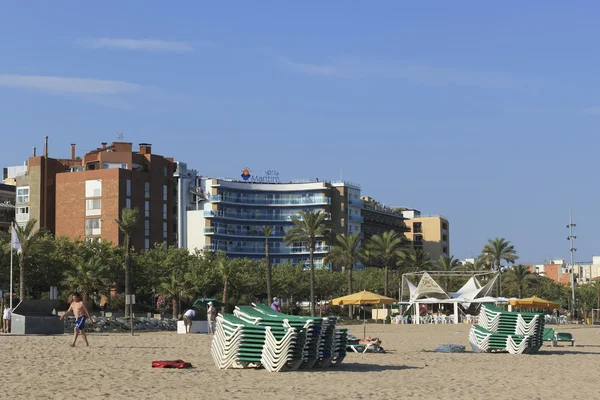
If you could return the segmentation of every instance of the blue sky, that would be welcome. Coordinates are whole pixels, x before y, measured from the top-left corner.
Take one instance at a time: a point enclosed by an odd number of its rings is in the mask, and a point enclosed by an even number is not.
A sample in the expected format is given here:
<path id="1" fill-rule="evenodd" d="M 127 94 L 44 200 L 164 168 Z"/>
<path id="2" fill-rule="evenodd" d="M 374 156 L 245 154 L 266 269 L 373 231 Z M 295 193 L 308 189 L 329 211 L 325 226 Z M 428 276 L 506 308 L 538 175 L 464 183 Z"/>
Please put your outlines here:
<path id="1" fill-rule="evenodd" d="M 339 179 L 361 183 L 363 193 L 389 205 L 412 206 L 428 214 L 442 214 L 451 220 L 451 253 L 460 258 L 477 255 L 489 237 L 504 237 L 513 242 L 524 263 L 568 256 L 568 211 L 572 208 L 576 225 L 577 260 L 587 260 L 600 253 L 598 200 L 600 187 L 597 183 L 600 112 L 597 2 L 581 2 L 569 5 L 559 1 L 503 2 L 494 4 L 442 2 L 418 3 L 382 1 L 370 5 L 344 1 L 262 2 L 179 2 L 177 6 L 141 1 L 89 3 L 78 2 L 40 3 L 29 7 L 18 1 L 5 1 L 0 7 L 0 131 L 4 140 L 0 152 L 1 165 L 20 165 L 37 145 L 40 152 L 44 135 L 50 135 L 50 156 L 69 156 L 71 143 L 77 143 L 79 155 L 123 134 L 125 141 L 153 143 L 153 151 L 180 159 L 208 176 L 238 176 L 242 168 L 279 170 L 282 179 Z"/>

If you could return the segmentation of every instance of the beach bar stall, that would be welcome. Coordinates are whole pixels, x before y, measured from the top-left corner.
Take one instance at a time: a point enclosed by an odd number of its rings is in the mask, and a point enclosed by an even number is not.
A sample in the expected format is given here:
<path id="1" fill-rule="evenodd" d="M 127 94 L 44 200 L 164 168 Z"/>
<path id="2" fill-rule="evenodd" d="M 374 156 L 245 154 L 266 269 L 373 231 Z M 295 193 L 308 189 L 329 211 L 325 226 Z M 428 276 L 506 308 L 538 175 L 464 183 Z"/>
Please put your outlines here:
<path id="1" fill-rule="evenodd" d="M 54 300 L 24 300 L 17 305 L 12 313 L 11 324 L 12 328 L 10 333 L 17 334 L 39 334 L 43 335 L 64 334 L 64 322 L 57 316 L 52 313 L 56 310 L 58 302 Z"/>

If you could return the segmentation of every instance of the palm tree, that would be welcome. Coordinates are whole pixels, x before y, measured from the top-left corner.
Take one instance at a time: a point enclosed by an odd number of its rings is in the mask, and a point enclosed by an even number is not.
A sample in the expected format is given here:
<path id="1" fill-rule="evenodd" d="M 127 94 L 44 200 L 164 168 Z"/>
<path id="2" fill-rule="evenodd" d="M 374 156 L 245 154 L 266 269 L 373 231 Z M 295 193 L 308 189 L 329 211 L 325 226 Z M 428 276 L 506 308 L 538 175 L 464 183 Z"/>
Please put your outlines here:
<path id="1" fill-rule="evenodd" d="M 509 263 L 514 263 L 518 258 L 513 245 L 508 241 L 503 238 L 497 238 L 493 239 L 488 239 L 488 243 L 484 247 L 482 251 L 482 257 L 483 261 L 495 267 L 496 271 L 500 271 L 501 261 L 503 260 Z"/>
<path id="2" fill-rule="evenodd" d="M 430 258 L 429 253 L 426 253 L 419 249 L 412 249 L 406 252 L 405 252 L 403 257 L 399 262 L 398 260 L 398 265 L 402 265 L 408 270 L 413 272 L 417 272 L 431 270 L 435 268 L 434 264 Z"/>
<path id="3" fill-rule="evenodd" d="M 20 274 L 19 279 L 19 299 L 24 301 L 25 291 L 25 261 L 29 252 L 46 232 L 43 230 L 33 230 L 38 220 L 34 219 L 30 219 L 23 227 L 15 223 L 14 225 L 17 238 L 20 244 L 19 261 Z"/>
<path id="4" fill-rule="evenodd" d="M 441 255 L 439 261 L 439 271 L 446 274 L 452 271 L 457 269 L 460 265 L 459 260 L 454 258 L 453 256 L 449 256 Z M 450 280 L 450 276 L 443 276 L 444 285 L 444 289 L 447 293 Z"/>
<path id="5" fill-rule="evenodd" d="M 160 289 L 168 300 L 170 299 L 172 303 L 172 309 L 173 319 L 178 318 L 178 304 L 181 297 L 184 293 L 186 289 L 186 283 L 185 281 L 177 270 L 173 270 L 170 275 L 166 276 L 161 280 Z"/>
<path id="6" fill-rule="evenodd" d="M 125 253 L 125 257 L 124 261 L 125 267 L 125 296 L 132 294 L 132 289 L 130 280 L 131 270 L 131 248 L 130 244 L 132 231 L 136 227 L 139 212 L 137 208 L 131 209 L 127 208 L 123 208 L 121 214 L 121 219 L 116 221 L 120 229 L 124 235 L 123 245 Z M 125 307 L 125 315 L 129 316 L 129 307 Z"/>
<path id="7" fill-rule="evenodd" d="M 336 237 L 336 242 L 332 247 L 329 253 L 325 256 L 324 261 L 326 263 L 332 263 L 346 269 L 348 274 L 348 285 L 347 290 L 348 294 L 352 294 L 352 275 L 353 267 L 361 258 L 361 240 L 358 232 L 350 235 L 342 234 Z M 352 317 L 353 312 L 352 307 L 349 307 L 349 317 Z"/>
<path id="8" fill-rule="evenodd" d="M 235 261 L 228 260 L 225 255 L 225 254 L 220 252 L 217 258 L 217 269 L 222 279 L 223 285 L 223 291 L 222 300 L 223 306 L 225 309 L 228 305 L 228 297 L 229 281 L 235 267 Z"/>
<path id="9" fill-rule="evenodd" d="M 310 283 L 310 304 L 311 316 L 315 316 L 315 281 L 314 254 L 317 237 L 324 236 L 330 228 L 330 224 L 326 220 L 326 214 L 321 211 L 307 210 L 309 211 L 300 211 L 300 218 L 293 218 L 292 221 L 294 225 L 287 233 L 285 237 L 285 243 L 289 246 L 295 243 L 302 243 L 309 248 L 309 258 L 311 274 Z"/>
<path id="10" fill-rule="evenodd" d="M 518 258 L 513 245 L 508 241 L 503 238 L 497 238 L 493 239 L 488 239 L 488 243 L 484 247 L 482 251 L 482 259 L 490 265 L 495 266 L 495 271 L 500 272 L 501 261 L 503 260 L 509 263 L 514 263 Z M 502 296 L 502 290 L 501 275 L 500 273 L 498 284 L 498 290 L 499 296 Z"/>
<path id="11" fill-rule="evenodd" d="M 387 296 L 389 284 L 388 272 L 390 267 L 402 257 L 401 248 L 403 244 L 402 236 L 399 236 L 395 231 L 392 230 L 385 232 L 381 235 L 374 235 L 367 244 L 367 248 L 373 256 L 380 260 L 380 261 L 384 266 L 385 271 L 384 276 L 384 295 Z"/>
<path id="12" fill-rule="evenodd" d="M 518 296 L 520 298 L 522 297 L 522 293 L 525 287 L 525 286 L 531 275 L 531 272 L 528 266 L 522 265 L 517 265 L 512 267 L 508 273 L 505 281 L 511 282 L 515 284 L 517 288 Z"/>
<path id="13" fill-rule="evenodd" d="M 108 275 L 109 271 L 107 265 L 104 264 L 101 259 L 95 257 L 86 261 L 82 261 L 76 264 L 74 269 L 65 271 L 63 284 L 71 290 L 81 292 L 84 302 L 88 302 L 89 296 L 94 293 L 104 291 L 108 286 Z"/>
<path id="14" fill-rule="evenodd" d="M 267 292 L 267 301 L 270 302 L 272 298 L 272 278 L 270 256 L 269 241 L 269 237 L 273 231 L 273 226 L 263 226 L 263 232 L 265 236 L 265 252 L 266 270 Z"/>

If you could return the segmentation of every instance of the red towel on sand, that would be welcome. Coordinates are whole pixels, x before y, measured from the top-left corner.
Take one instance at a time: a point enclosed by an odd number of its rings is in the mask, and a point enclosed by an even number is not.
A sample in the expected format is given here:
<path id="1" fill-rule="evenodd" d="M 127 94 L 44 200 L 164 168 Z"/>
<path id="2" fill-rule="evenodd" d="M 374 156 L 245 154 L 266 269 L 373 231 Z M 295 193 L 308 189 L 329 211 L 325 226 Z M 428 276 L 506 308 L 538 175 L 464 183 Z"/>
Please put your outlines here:
<path id="1" fill-rule="evenodd" d="M 178 368 L 176 369 L 190 368 L 192 367 L 191 363 L 185 362 L 182 360 L 173 360 L 171 361 L 153 361 L 152 364 L 152 368 Z"/>

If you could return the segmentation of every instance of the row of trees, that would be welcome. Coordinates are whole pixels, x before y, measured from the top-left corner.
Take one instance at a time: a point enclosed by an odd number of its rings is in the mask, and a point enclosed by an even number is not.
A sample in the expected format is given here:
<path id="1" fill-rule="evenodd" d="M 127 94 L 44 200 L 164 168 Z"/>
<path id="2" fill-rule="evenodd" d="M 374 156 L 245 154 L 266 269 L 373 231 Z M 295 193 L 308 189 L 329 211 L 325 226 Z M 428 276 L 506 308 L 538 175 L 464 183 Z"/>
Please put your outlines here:
<path id="1" fill-rule="evenodd" d="M 47 296 L 50 286 L 58 286 L 65 297 L 70 291 L 77 290 L 88 300 L 103 295 L 112 300 L 114 307 L 121 307 L 122 298 L 113 296 L 117 293 L 136 293 L 137 303 L 149 309 L 155 309 L 157 297 L 177 315 L 180 301 L 189 301 L 196 297 L 221 297 L 225 304 L 243 303 L 271 298 L 275 295 L 292 300 L 310 299 L 311 313 L 315 313 L 315 298 L 328 299 L 358 290 L 372 290 L 394 298 L 398 296 L 403 273 L 438 270 L 447 272 L 455 270 L 482 271 L 500 268 L 502 263 L 514 263 L 518 258 L 514 247 L 504 239 L 490 239 L 477 259 L 472 263 L 462 265 L 452 257 L 443 256 L 434 261 L 425 252 L 406 248 L 404 237 L 392 231 L 377 235 L 363 244 L 358 234 L 337 236 L 325 261 L 345 273 L 314 269 L 314 252 L 317 241 L 328 236 L 332 228 L 321 212 L 303 212 L 301 218 L 293 220 L 294 225 L 285 238 L 286 243 L 303 243 L 310 251 L 310 271 L 305 271 L 301 266 L 283 265 L 271 269 L 269 253 L 269 239 L 273 228 L 265 227 L 266 258 L 262 260 L 228 259 L 224 253 L 194 252 L 158 244 L 147 252 L 134 252 L 129 245 L 131 232 L 137 221 L 137 210 L 123 210 L 119 225 L 125 236 L 124 245 L 117 248 L 106 242 L 88 242 L 53 236 L 47 233 L 34 231 L 35 220 L 16 230 L 23 250 L 19 255 L 19 298 Z M 568 289 L 546 278 L 531 273 L 528 267 L 518 265 L 508 269 L 500 288 L 506 295 L 519 297 L 535 295 L 568 304 Z M 10 235 L 3 233 L 0 237 L 0 289 L 8 289 L 10 246 Z M 578 288 L 581 305 L 600 307 L 600 290 L 595 286 Z M 467 279 L 446 276 L 441 279 L 445 290 L 452 291 L 460 287 Z M 366 266 L 365 270 L 354 271 L 354 266 L 359 262 Z"/>

